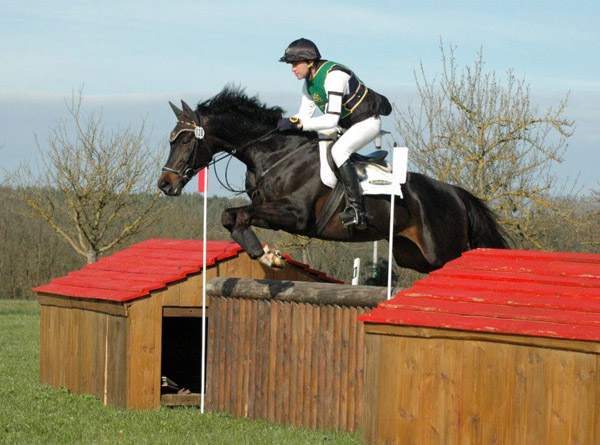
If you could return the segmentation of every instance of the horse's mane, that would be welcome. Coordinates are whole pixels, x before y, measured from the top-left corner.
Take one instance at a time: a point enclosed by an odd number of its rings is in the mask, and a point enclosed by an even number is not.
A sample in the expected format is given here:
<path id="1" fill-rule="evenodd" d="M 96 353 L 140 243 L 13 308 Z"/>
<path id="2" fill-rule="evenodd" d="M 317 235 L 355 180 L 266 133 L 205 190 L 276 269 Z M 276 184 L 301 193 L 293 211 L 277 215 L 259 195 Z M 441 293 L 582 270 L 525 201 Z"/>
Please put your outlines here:
<path id="1" fill-rule="evenodd" d="M 244 117 L 255 122 L 269 125 L 274 127 L 279 119 L 282 117 L 283 109 L 277 106 L 269 107 L 260 101 L 257 96 L 249 97 L 245 92 L 243 88 L 229 85 L 212 98 L 198 104 L 196 111 L 201 114 L 220 115 L 231 115 L 236 118 Z"/>

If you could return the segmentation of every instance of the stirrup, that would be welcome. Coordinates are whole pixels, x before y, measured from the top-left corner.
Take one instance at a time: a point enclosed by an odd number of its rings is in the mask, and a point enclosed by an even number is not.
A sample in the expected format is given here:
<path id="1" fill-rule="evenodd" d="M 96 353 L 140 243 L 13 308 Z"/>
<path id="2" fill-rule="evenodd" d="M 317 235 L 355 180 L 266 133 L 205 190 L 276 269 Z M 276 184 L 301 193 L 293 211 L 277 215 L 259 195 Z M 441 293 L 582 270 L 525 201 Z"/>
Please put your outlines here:
<path id="1" fill-rule="evenodd" d="M 365 213 L 359 210 L 352 206 L 348 206 L 339 216 L 340 220 L 341 220 L 343 225 L 348 228 L 352 227 L 358 230 L 365 230 L 367 227 L 367 217 Z"/>

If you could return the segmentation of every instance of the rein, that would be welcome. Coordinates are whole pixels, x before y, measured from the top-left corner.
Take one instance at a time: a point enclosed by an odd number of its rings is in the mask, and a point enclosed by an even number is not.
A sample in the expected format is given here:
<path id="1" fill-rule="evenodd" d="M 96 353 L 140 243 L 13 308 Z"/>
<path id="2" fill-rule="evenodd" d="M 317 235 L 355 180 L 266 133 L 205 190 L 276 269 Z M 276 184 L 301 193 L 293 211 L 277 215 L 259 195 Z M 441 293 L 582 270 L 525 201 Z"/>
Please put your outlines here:
<path id="1" fill-rule="evenodd" d="M 263 178 L 276 167 L 283 163 L 285 160 L 293 155 L 310 143 L 310 141 L 308 141 L 298 147 L 281 158 L 268 168 L 260 175 L 258 177 L 256 181 L 256 185 L 249 190 L 246 190 L 251 197 L 258 195 L 258 189 Z"/>
<path id="2" fill-rule="evenodd" d="M 240 151 L 248 147 L 262 139 L 272 134 L 277 131 L 277 129 L 273 129 L 262 135 L 261 136 L 250 141 L 238 148 L 233 147 L 232 151 L 228 151 L 219 158 L 212 161 L 209 165 L 214 165 L 218 162 L 228 157 L 229 157 L 225 170 L 225 180 L 226 184 L 223 183 L 220 178 L 215 167 L 215 175 L 218 181 L 222 187 L 229 191 L 238 195 L 245 193 L 250 191 L 248 189 L 236 190 L 231 186 L 228 180 L 228 173 L 229 165 L 233 156 L 238 151 Z M 264 174 L 260 177 L 264 176 Z"/>
<path id="3" fill-rule="evenodd" d="M 225 172 L 225 180 L 227 184 L 223 184 L 217 173 L 216 166 L 215 169 L 215 174 L 219 183 L 220 183 L 222 187 L 231 192 L 238 194 L 247 193 L 250 195 L 256 194 L 258 188 L 262 179 L 270 172 L 290 157 L 305 147 L 311 141 L 308 141 L 285 155 L 264 171 L 259 175 L 256 181 L 256 185 L 250 189 L 236 190 L 231 187 L 227 178 L 227 174 L 232 155 L 238 150 L 242 150 L 279 130 L 274 129 L 251 141 L 236 149 L 231 152 L 228 152 L 218 159 L 213 160 L 209 165 L 213 165 L 222 160 L 228 157 L 230 157 L 227 164 Z"/>
<path id="4" fill-rule="evenodd" d="M 310 141 L 305 142 L 307 143 L 302 144 L 294 150 L 290 152 L 281 158 L 276 162 L 268 168 L 258 177 L 257 182 L 257 186 L 258 188 L 258 184 L 263 177 L 281 163 L 288 158 L 310 143 Z"/>

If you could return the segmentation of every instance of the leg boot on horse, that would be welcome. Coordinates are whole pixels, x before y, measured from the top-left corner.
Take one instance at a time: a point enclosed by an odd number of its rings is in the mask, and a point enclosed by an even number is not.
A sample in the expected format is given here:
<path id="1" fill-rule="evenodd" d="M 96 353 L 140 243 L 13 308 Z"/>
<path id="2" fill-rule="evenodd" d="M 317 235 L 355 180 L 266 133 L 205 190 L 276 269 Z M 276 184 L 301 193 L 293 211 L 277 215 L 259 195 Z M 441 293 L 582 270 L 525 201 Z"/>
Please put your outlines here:
<path id="1" fill-rule="evenodd" d="M 349 159 L 338 168 L 339 177 L 345 188 L 349 203 L 348 207 L 338 216 L 345 227 L 352 227 L 358 230 L 365 230 L 367 227 L 367 216 L 364 211 L 363 200 L 359 179 L 356 172 L 352 161 Z"/>

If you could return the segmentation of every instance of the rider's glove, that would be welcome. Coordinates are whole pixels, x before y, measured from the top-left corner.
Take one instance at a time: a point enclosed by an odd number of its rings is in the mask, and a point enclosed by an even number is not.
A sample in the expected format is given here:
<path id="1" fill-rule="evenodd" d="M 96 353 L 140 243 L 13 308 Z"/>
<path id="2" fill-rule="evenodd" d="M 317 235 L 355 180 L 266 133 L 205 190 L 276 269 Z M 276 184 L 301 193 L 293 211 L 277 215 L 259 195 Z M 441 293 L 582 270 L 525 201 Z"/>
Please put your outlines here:
<path id="1" fill-rule="evenodd" d="M 285 131 L 292 130 L 296 130 L 298 129 L 299 119 L 296 117 L 291 117 L 287 118 L 282 118 L 278 121 L 277 125 L 277 129 L 282 132 Z"/>

